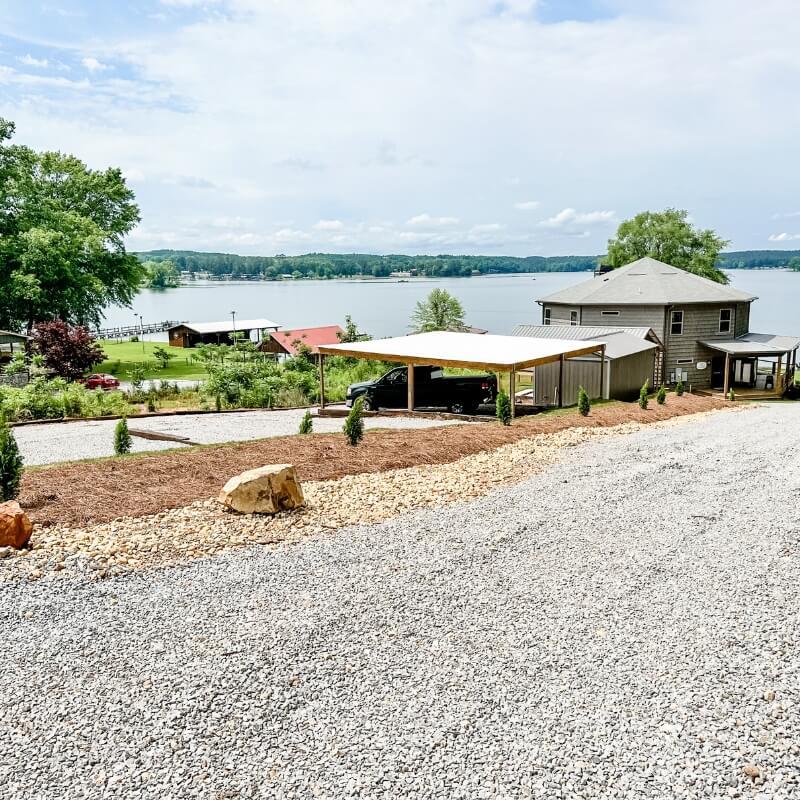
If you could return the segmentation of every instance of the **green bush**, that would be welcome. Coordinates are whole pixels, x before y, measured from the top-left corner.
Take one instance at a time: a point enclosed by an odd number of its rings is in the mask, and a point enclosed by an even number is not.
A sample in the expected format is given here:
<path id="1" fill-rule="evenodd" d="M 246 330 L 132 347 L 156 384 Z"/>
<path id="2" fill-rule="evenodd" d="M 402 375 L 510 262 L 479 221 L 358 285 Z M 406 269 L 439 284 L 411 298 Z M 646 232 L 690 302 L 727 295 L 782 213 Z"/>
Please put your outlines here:
<path id="1" fill-rule="evenodd" d="M 363 397 L 358 397 L 355 401 L 344 423 L 343 430 L 349 444 L 355 447 L 363 439 L 364 433 L 363 410 Z"/>
<path id="2" fill-rule="evenodd" d="M 584 387 L 580 386 L 578 392 L 578 397 L 577 402 L 579 413 L 585 417 L 590 413 L 591 405 L 589 397 Z"/>
<path id="3" fill-rule="evenodd" d="M 23 460 L 19 452 L 16 440 L 2 412 L 0 412 L 0 501 L 4 502 L 18 498 L 19 491 L 23 470 Z"/>
<path id="4" fill-rule="evenodd" d="M 511 405 L 509 396 L 506 392 L 501 390 L 498 394 L 496 400 L 496 415 L 498 419 L 503 425 L 507 426 L 511 424 Z"/>
<path id="5" fill-rule="evenodd" d="M 648 409 L 648 387 L 649 381 L 645 381 L 644 385 L 642 386 L 640 391 L 638 405 L 643 409 Z"/>
<path id="6" fill-rule="evenodd" d="M 685 388 L 684 390 L 684 385 L 682 381 L 679 381 L 676 386 L 675 392 L 677 396 L 681 396 L 684 394 Z"/>
<path id="7" fill-rule="evenodd" d="M 156 397 L 155 393 L 151 391 L 148 395 L 147 402 L 147 408 L 148 412 L 153 413 L 157 411 Z"/>
<path id="8" fill-rule="evenodd" d="M 307 410 L 304 415 L 301 421 L 299 428 L 299 434 L 305 435 L 313 432 L 313 421 L 312 416 L 310 410 Z"/>
<path id="9" fill-rule="evenodd" d="M 664 404 L 666 400 L 666 394 L 667 396 L 666 388 L 662 385 L 659 389 L 656 396 L 657 403 L 660 405 Z"/>
<path id="10" fill-rule="evenodd" d="M 735 393 L 733 388 L 730 388 L 728 395 L 728 399 L 732 402 L 736 401 L 735 400 Z"/>
<path id="11" fill-rule="evenodd" d="M 38 376 L 24 387 L 20 388 L 0 385 L 0 402 L 9 421 L 72 417 L 95 417 L 125 414 L 128 409 L 128 403 L 124 394 L 118 391 L 104 392 L 100 389 L 90 390 L 80 383 L 70 383 L 60 378 L 49 380 Z"/>
<path id="12" fill-rule="evenodd" d="M 126 418 L 124 416 L 116 425 L 114 433 L 114 451 L 117 456 L 121 456 L 129 453 L 132 446 L 132 439 L 128 427 Z"/>

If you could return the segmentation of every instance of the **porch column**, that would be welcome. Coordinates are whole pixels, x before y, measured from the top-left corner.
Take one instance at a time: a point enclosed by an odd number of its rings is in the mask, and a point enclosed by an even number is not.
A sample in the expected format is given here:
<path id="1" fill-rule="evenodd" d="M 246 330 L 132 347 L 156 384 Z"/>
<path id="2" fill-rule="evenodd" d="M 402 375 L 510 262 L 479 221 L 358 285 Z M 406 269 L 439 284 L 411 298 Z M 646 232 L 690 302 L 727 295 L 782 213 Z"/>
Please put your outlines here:
<path id="1" fill-rule="evenodd" d="M 322 411 L 325 407 L 325 395 L 324 372 L 324 367 L 325 359 L 324 355 L 320 353 L 318 357 L 319 361 L 319 370 L 320 392 L 320 408 Z"/>
<path id="2" fill-rule="evenodd" d="M 510 410 L 512 420 L 515 416 L 515 408 L 516 404 L 515 400 L 516 386 L 516 368 L 514 365 L 509 373 L 509 388 Z"/>
<path id="3" fill-rule="evenodd" d="M 730 354 L 726 353 L 725 357 L 724 378 L 724 383 L 723 390 L 724 396 L 727 400 L 729 394 L 730 380 Z"/>
<path id="4" fill-rule="evenodd" d="M 561 408 L 563 407 L 563 377 L 565 358 L 562 353 L 559 360 L 559 371 L 558 394 L 558 407 Z"/>
<path id="5" fill-rule="evenodd" d="M 407 386 L 408 390 L 407 405 L 408 412 L 412 412 L 414 410 L 415 400 L 415 385 L 414 364 L 407 364 Z"/>

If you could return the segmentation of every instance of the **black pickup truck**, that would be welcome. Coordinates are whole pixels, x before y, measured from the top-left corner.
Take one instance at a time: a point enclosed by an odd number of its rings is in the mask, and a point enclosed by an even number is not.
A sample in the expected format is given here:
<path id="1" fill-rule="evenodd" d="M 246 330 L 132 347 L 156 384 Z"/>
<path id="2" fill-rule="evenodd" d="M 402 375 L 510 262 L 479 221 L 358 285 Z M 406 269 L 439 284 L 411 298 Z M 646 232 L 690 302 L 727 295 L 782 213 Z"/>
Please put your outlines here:
<path id="1" fill-rule="evenodd" d="M 425 366 L 415 366 L 414 371 L 415 407 L 446 408 L 451 412 L 473 414 L 481 404 L 494 402 L 497 395 L 497 378 L 491 375 L 465 376 L 445 376 L 441 367 Z M 374 381 L 353 384 L 347 388 L 346 405 L 351 406 L 358 397 L 362 396 L 365 410 L 377 410 L 381 408 L 407 408 L 408 384 L 407 367 L 396 367 Z"/>

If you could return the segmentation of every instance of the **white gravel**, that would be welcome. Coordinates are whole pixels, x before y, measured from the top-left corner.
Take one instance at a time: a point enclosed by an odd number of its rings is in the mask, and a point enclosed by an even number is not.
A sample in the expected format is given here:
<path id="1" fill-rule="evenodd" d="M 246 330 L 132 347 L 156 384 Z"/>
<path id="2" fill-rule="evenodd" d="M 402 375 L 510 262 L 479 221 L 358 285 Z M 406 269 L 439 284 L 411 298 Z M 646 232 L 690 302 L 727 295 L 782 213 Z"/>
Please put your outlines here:
<path id="1" fill-rule="evenodd" d="M 206 444 L 259 439 L 296 433 L 305 410 L 282 410 L 137 418 L 129 420 L 129 428 L 152 431 L 188 438 L 192 442 Z M 26 464 L 33 465 L 100 457 L 113 455 L 113 432 L 116 420 L 101 420 L 18 426 L 14 432 Z M 400 417 L 369 417 L 364 419 L 366 428 L 424 428 L 455 424 L 459 421 Z M 163 450 L 184 446 L 175 442 L 150 440 L 133 436 L 133 452 Z M 344 419 L 314 417 L 314 430 L 318 432 L 341 431 Z"/>
<path id="2" fill-rule="evenodd" d="M 777 404 L 740 413 L 718 414 L 575 447 L 564 461 L 517 486 L 502 488 L 477 501 L 274 548 L 252 548 L 179 567 L 94 582 L 48 577 L 34 583 L 8 583 L 0 615 L 5 671 L 0 686 L 0 779 L 3 798 L 214 798 L 800 798 L 800 526 L 797 521 L 800 454 L 787 433 L 800 423 L 800 405 Z"/>

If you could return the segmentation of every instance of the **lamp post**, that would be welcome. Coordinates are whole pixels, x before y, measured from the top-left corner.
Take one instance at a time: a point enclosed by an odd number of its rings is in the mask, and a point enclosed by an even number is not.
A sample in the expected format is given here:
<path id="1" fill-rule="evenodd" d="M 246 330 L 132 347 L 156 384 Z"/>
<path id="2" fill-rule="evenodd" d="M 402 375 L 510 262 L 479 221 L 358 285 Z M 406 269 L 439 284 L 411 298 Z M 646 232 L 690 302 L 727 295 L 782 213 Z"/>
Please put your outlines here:
<path id="1" fill-rule="evenodd" d="M 231 311 L 233 330 L 232 334 L 234 349 L 237 349 L 237 341 L 236 334 L 235 319 L 236 311 Z"/>
<path id="2" fill-rule="evenodd" d="M 144 337 L 143 318 L 142 314 L 138 314 L 140 325 L 140 336 L 142 344 L 142 352 L 145 353 Z"/>

